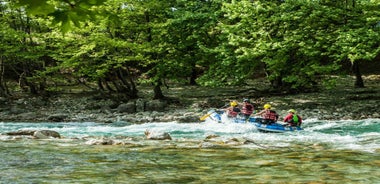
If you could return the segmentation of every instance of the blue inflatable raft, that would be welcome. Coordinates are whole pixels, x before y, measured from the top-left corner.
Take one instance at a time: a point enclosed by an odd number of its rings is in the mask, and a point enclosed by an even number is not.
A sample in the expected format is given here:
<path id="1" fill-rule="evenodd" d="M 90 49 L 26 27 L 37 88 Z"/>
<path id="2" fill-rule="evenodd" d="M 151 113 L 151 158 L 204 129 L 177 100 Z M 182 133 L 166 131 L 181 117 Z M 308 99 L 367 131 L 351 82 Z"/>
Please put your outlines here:
<path id="1" fill-rule="evenodd" d="M 230 122 L 237 123 L 249 123 L 254 125 L 259 131 L 264 132 L 268 132 L 281 133 L 286 132 L 299 131 L 303 130 L 301 127 L 297 126 L 288 126 L 278 123 L 265 124 L 261 122 L 263 119 L 259 117 L 251 117 L 247 120 L 243 117 L 239 117 L 233 118 L 228 118 L 229 123 Z M 220 123 L 224 123 L 222 119 L 223 111 L 219 111 L 211 110 L 207 113 L 206 121 L 207 119 L 209 120 Z"/>

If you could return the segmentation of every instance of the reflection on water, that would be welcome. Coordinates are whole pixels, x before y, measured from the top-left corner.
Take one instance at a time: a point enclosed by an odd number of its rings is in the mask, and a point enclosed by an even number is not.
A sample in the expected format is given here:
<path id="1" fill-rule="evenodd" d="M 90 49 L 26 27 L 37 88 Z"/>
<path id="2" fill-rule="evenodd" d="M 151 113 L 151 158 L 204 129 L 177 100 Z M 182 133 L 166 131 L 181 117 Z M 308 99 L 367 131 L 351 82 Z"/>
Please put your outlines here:
<path id="1" fill-rule="evenodd" d="M 81 123 L 0 123 L 0 129 L 1 133 L 23 129 L 46 129 L 58 131 L 64 138 L 49 140 L 21 139 L 17 140 L 2 135 L 0 142 L 0 167 L 1 171 L 0 179 L 1 183 L 314 183 L 377 183 L 380 178 L 379 168 L 380 164 L 380 120 L 376 119 L 359 121 L 327 121 L 307 120 L 304 125 L 305 131 L 285 134 L 268 134 L 257 132 L 251 125 L 200 123 L 153 123 L 136 125 L 119 122 L 115 125 L 111 124 Z M 237 146 L 223 145 L 216 147 L 203 148 L 199 146 L 206 136 L 212 134 L 219 135 L 223 138 L 248 138 L 254 141 L 250 143 Z M 133 137 L 124 145 L 89 145 L 85 143 L 89 136 L 93 139 L 99 139 L 105 137 L 116 139 L 127 139 L 123 136 Z M 144 133 L 146 129 L 169 132 L 174 139 L 171 141 L 154 141 L 144 140 Z"/>

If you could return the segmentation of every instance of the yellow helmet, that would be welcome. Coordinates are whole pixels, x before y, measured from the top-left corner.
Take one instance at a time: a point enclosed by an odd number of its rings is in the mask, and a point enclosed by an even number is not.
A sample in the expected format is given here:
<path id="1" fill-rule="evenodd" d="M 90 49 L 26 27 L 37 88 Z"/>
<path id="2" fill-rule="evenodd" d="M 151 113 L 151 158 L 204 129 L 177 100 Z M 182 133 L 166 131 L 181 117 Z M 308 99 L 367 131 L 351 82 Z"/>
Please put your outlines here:
<path id="1" fill-rule="evenodd" d="M 296 113 L 296 110 L 295 109 L 291 109 L 287 111 L 291 113 Z"/>
<path id="2" fill-rule="evenodd" d="M 235 101 L 231 101 L 233 102 L 230 102 L 230 105 L 234 107 L 238 105 L 239 104 Z"/>
<path id="3" fill-rule="evenodd" d="M 269 104 L 265 104 L 264 107 L 264 109 L 270 109 L 271 107 L 271 105 Z"/>

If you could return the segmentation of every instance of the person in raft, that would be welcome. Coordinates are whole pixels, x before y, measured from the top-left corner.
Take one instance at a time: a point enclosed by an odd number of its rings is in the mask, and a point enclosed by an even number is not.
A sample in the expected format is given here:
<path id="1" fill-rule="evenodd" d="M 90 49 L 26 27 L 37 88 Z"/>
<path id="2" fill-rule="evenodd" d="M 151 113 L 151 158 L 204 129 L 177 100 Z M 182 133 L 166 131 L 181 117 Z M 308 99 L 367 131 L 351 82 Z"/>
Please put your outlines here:
<path id="1" fill-rule="evenodd" d="M 286 123 L 288 123 L 284 125 L 288 126 L 300 126 L 302 123 L 302 119 L 299 115 L 295 114 L 297 113 L 295 109 L 291 109 L 288 111 L 288 115 L 285 116 L 284 121 Z"/>
<path id="2" fill-rule="evenodd" d="M 238 103 L 236 101 L 232 101 L 231 103 L 230 101 L 230 107 L 226 108 L 225 110 L 227 114 L 228 117 L 236 117 L 241 111 L 239 107 L 238 109 Z"/>
<path id="3" fill-rule="evenodd" d="M 263 119 L 262 119 L 261 123 L 266 124 L 271 124 L 277 122 L 277 121 L 279 117 L 279 116 L 276 111 L 270 109 L 272 108 L 270 104 L 265 104 L 264 106 L 264 110 L 261 111 L 256 114 L 257 115 L 262 116 Z"/>
<path id="4" fill-rule="evenodd" d="M 242 109 L 242 113 L 244 116 L 246 120 L 248 120 L 250 116 L 253 112 L 254 110 L 254 106 L 250 103 L 249 99 L 243 99 Z"/>

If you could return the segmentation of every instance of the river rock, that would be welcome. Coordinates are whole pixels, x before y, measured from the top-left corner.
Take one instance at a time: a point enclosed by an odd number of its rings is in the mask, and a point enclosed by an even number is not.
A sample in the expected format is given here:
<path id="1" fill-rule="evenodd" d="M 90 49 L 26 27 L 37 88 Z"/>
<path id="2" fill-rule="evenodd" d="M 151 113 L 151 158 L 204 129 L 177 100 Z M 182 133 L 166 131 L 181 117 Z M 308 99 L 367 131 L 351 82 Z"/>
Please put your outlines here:
<path id="1" fill-rule="evenodd" d="M 199 120 L 199 116 L 191 115 L 182 115 L 184 116 L 173 117 L 172 119 L 176 120 L 174 121 L 183 122 L 198 122 Z"/>
<path id="2" fill-rule="evenodd" d="M 377 112 L 373 113 L 372 116 L 373 118 L 377 118 L 380 117 L 380 114 Z"/>
<path id="3" fill-rule="evenodd" d="M 3 97 L 0 97 L 0 105 L 4 105 L 7 104 L 8 101 L 7 98 Z"/>
<path id="4" fill-rule="evenodd" d="M 223 144 L 219 144 L 211 142 L 201 142 L 199 145 L 200 148 L 223 148 L 224 145 Z"/>
<path id="5" fill-rule="evenodd" d="M 21 107 L 15 106 L 13 106 L 11 107 L 9 112 L 12 114 L 20 114 L 28 112 L 27 111 Z"/>
<path id="6" fill-rule="evenodd" d="M 245 138 L 233 138 L 229 139 L 226 143 L 229 144 L 233 144 L 237 145 L 248 144 L 253 143 L 253 141 Z"/>
<path id="7" fill-rule="evenodd" d="M 33 135 L 35 138 L 40 139 L 56 138 L 61 138 L 60 134 L 58 132 L 50 130 L 38 130 L 34 132 Z"/>
<path id="8" fill-rule="evenodd" d="M 136 110 L 137 112 L 141 112 L 145 111 L 145 104 L 146 104 L 145 100 L 140 98 L 141 99 L 137 99 L 136 102 Z"/>
<path id="9" fill-rule="evenodd" d="M 5 133 L 5 135 L 17 136 L 22 135 L 28 135 L 33 136 L 33 135 L 35 132 L 35 130 L 17 130 L 19 131 L 9 132 Z"/>
<path id="10" fill-rule="evenodd" d="M 209 135 L 205 138 L 206 140 L 211 139 L 218 137 L 221 137 L 219 135 L 211 134 L 213 135 Z"/>
<path id="11" fill-rule="evenodd" d="M 149 130 L 146 130 L 145 133 L 147 139 L 152 140 L 172 140 L 172 139 L 169 133 L 165 132 L 153 132 Z"/>
<path id="12" fill-rule="evenodd" d="M 55 114 L 51 115 L 47 118 L 49 121 L 58 122 L 62 122 L 69 116 L 66 114 Z"/>
<path id="13" fill-rule="evenodd" d="M 114 145 L 117 143 L 114 140 L 110 139 L 91 139 L 93 140 L 89 140 L 84 144 L 93 145 Z"/>
<path id="14" fill-rule="evenodd" d="M 26 113 L 21 113 L 16 116 L 16 119 L 22 119 L 28 121 L 32 121 L 38 118 L 38 114 L 35 112 L 24 112 Z"/>
<path id="15" fill-rule="evenodd" d="M 207 147 L 208 148 L 216 146 L 226 146 L 226 142 L 229 141 L 224 139 L 224 138 L 217 135 L 208 135 L 203 141 L 200 145 L 200 147 L 206 148 L 204 147 Z"/>
<path id="16" fill-rule="evenodd" d="M 204 139 L 199 145 L 200 148 L 218 148 L 234 146 L 239 146 L 245 144 L 246 144 L 246 140 L 244 139 L 237 138 L 225 139 L 219 136 L 215 136 L 211 135 Z"/>
<path id="17" fill-rule="evenodd" d="M 210 147 L 210 145 L 227 146 L 237 146 L 241 145 L 246 144 L 248 143 L 247 139 L 243 138 L 234 138 L 226 139 L 217 135 L 209 135 L 202 141 L 204 142 L 200 144 L 200 147 Z M 210 143 L 212 144 L 209 144 Z"/>
<path id="18" fill-rule="evenodd" d="M 134 102 L 130 102 L 121 104 L 117 107 L 117 111 L 120 113 L 135 113 L 136 111 L 136 106 Z"/>
<path id="19" fill-rule="evenodd" d="M 162 112 L 164 111 L 166 106 L 167 106 L 167 101 L 161 100 L 154 100 L 146 102 L 145 110 L 148 111 L 155 111 Z"/>

